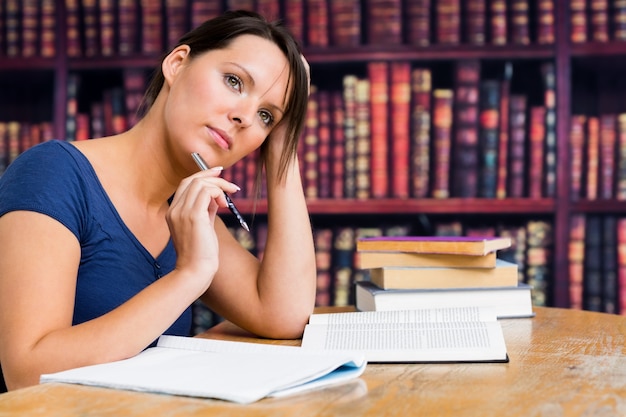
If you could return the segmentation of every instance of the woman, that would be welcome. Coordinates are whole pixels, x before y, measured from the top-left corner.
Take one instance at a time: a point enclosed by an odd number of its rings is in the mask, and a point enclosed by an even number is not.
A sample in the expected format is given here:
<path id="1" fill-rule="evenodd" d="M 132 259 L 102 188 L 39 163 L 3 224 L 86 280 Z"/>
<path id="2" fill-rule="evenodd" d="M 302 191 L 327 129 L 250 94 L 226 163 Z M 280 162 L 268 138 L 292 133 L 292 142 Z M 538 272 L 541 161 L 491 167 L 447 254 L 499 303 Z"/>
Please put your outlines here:
<path id="1" fill-rule="evenodd" d="M 50 141 L 24 152 L 9 168 L 0 181 L 0 362 L 9 390 L 38 383 L 40 374 L 126 358 L 139 353 L 162 334 L 189 335 L 191 325 L 191 304 L 198 298 L 223 317 L 260 336 L 275 338 L 299 337 L 315 302 L 315 262 L 311 231 L 295 151 L 304 120 L 309 85 L 308 66 L 292 37 L 282 28 L 248 12 L 229 12 L 200 26 L 183 37 L 163 61 L 145 96 L 145 114 L 135 127 L 120 135 L 74 143 Z M 235 193 L 239 187 L 219 177 L 221 168 L 230 166 L 259 147 L 264 161 L 268 201 L 268 235 L 262 263 L 239 245 L 217 215 L 218 207 L 226 207 L 224 193 Z M 199 153 L 212 169 L 200 172 L 192 157 L 193 152 Z"/>

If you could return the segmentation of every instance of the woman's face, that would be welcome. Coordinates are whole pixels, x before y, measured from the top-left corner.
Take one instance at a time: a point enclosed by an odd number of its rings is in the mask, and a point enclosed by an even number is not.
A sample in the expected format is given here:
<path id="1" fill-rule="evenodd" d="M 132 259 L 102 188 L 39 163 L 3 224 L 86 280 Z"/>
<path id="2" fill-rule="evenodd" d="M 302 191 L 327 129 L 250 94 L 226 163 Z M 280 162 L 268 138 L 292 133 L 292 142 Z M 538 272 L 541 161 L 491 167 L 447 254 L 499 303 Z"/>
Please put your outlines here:
<path id="1" fill-rule="evenodd" d="M 271 41 L 252 35 L 243 35 L 234 39 L 227 48 L 207 52 L 190 59 L 187 55 L 175 68 L 171 77 L 165 76 L 170 88 L 165 109 L 165 122 L 170 141 L 184 152 L 199 152 L 210 166 L 228 167 L 258 148 L 283 116 L 286 104 L 289 73 L 288 61 L 279 48 Z"/>

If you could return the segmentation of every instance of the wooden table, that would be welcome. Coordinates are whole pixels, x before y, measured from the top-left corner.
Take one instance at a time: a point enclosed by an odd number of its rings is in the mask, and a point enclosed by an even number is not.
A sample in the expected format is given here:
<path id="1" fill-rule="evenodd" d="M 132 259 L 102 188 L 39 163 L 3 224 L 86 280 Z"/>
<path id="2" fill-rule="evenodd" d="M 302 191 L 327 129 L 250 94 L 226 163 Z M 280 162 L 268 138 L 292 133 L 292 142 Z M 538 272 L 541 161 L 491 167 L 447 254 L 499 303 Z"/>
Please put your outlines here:
<path id="1" fill-rule="evenodd" d="M 34 417 L 39 416 L 182 416 L 377 416 L 525 416 L 626 416 L 626 317 L 593 312 L 548 308 L 536 308 L 536 318 L 501 320 L 510 358 L 510 363 L 486 364 L 370 364 L 360 379 L 341 385 L 279 399 L 264 399 L 249 406 L 220 401 L 131 392 L 58 384 L 45 384 L 0 395 L 0 416 L 14 415 Z M 258 341 L 231 325 L 223 324 L 202 336 L 207 337 Z"/>

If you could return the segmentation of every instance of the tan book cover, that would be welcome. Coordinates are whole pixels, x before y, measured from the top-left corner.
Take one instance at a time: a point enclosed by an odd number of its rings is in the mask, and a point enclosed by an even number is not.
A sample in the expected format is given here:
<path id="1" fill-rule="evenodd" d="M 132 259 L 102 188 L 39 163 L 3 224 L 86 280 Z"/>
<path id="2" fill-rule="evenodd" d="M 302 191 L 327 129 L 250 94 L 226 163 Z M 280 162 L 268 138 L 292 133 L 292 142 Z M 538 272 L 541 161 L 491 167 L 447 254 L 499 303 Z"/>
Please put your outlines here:
<path id="1" fill-rule="evenodd" d="M 357 251 L 395 251 L 421 253 L 456 254 L 473 255 L 483 255 L 498 250 L 507 248 L 511 246 L 511 237 L 473 236 L 386 236 L 380 237 L 361 238 L 357 240 Z"/>
<path id="2" fill-rule="evenodd" d="M 495 268 L 458 268 L 436 267 L 387 267 L 370 269 L 370 280 L 382 289 L 419 288 L 459 288 L 516 286 L 518 282 L 518 265 L 498 258 Z"/>

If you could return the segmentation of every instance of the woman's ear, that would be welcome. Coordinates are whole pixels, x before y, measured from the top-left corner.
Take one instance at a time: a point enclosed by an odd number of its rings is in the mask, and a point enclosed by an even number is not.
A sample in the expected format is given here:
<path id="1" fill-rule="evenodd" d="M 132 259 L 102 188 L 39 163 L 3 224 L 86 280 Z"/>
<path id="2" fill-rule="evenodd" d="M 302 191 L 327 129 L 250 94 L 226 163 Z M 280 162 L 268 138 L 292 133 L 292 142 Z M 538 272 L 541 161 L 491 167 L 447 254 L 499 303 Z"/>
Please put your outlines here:
<path id="1" fill-rule="evenodd" d="M 172 83 L 179 71 L 183 66 L 185 62 L 187 57 L 189 56 L 190 48 L 188 45 L 180 45 L 173 49 L 164 59 L 162 63 L 162 72 L 165 78 L 165 82 L 169 85 Z"/>

